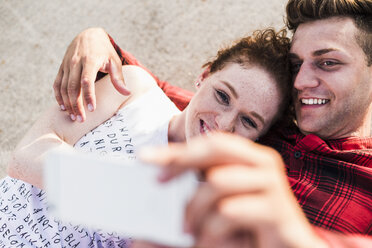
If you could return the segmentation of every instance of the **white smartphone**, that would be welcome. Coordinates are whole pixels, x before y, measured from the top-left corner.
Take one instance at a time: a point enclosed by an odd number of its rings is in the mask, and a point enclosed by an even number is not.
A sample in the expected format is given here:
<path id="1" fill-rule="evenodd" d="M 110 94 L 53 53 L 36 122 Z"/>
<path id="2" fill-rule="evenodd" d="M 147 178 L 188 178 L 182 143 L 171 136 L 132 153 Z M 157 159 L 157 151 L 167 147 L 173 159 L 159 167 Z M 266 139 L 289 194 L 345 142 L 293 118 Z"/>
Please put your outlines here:
<path id="1" fill-rule="evenodd" d="M 44 167 L 44 183 L 47 194 L 50 213 L 61 220 L 103 230 L 112 231 L 140 240 L 144 240 L 164 245 L 182 247 L 189 247 L 193 245 L 193 237 L 183 232 L 183 222 L 186 205 L 194 193 L 198 185 L 197 176 L 192 172 L 186 173 L 169 182 L 163 183 L 158 182 L 157 177 L 160 170 L 157 166 L 144 164 L 139 161 L 125 161 L 74 152 L 53 151 L 46 156 Z"/>

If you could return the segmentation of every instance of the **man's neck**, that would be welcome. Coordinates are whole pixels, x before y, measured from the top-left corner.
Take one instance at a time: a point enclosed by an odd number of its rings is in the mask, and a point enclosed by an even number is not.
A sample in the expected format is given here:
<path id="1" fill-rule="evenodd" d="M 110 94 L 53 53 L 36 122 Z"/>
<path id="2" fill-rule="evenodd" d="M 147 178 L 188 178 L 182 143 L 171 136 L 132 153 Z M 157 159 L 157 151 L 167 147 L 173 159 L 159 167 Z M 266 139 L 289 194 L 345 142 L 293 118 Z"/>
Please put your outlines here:
<path id="1" fill-rule="evenodd" d="M 317 133 L 306 132 L 302 130 L 299 127 L 300 132 L 304 134 L 305 135 L 314 134 L 318 136 L 324 140 L 338 139 L 351 137 L 368 138 L 372 137 L 372 111 L 370 111 L 363 122 L 363 125 L 362 125 L 358 128 L 352 131 L 338 132 L 332 133 L 334 134 L 329 134 L 329 136 L 320 135 Z"/>

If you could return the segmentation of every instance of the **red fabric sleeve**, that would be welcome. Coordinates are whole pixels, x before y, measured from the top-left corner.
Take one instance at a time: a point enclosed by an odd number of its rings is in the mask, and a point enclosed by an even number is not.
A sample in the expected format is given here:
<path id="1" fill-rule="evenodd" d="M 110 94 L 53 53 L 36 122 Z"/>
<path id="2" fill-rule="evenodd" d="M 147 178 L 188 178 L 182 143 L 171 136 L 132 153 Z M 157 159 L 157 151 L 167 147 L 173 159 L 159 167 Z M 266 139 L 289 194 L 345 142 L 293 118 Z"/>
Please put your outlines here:
<path id="1" fill-rule="evenodd" d="M 349 247 L 357 248 L 361 248 L 372 247 L 372 236 L 357 234 L 345 234 L 333 232 L 319 227 L 314 227 L 314 230 L 318 236 L 324 240 L 328 245 L 331 248 L 351 248 Z"/>
<path id="2" fill-rule="evenodd" d="M 193 93 L 191 92 L 176 86 L 174 86 L 164 81 L 159 80 L 156 76 L 139 62 L 133 55 L 128 52 L 123 50 L 118 46 L 110 35 L 108 35 L 112 44 L 115 49 L 121 60 L 123 65 L 136 65 L 146 70 L 156 81 L 158 85 L 164 92 L 175 104 L 180 110 L 183 110 L 188 104 L 193 95 Z"/>

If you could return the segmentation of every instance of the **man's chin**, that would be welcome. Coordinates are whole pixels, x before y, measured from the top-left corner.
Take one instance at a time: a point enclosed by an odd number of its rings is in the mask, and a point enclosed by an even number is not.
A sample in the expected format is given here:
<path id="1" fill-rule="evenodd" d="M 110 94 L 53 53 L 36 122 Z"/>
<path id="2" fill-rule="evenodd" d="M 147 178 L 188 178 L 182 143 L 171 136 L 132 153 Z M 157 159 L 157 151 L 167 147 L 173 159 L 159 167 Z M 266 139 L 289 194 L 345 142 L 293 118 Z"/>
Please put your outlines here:
<path id="1" fill-rule="evenodd" d="M 297 124 L 301 132 L 302 133 L 306 135 L 311 134 L 317 134 L 320 130 L 319 125 L 316 124 L 318 123 L 306 121 L 298 121 Z"/>

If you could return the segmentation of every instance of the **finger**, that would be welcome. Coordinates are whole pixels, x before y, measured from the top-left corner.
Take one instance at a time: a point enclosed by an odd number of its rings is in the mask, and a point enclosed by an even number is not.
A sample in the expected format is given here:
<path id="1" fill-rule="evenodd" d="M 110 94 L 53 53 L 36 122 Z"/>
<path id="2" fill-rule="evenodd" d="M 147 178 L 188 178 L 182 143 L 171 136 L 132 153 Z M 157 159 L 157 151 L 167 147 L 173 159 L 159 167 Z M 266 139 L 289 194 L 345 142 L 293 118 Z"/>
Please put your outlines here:
<path id="1" fill-rule="evenodd" d="M 153 150 L 147 149 L 141 154 L 141 158 L 145 161 L 151 162 L 165 166 L 173 167 L 175 166 L 188 168 L 191 165 L 203 169 L 207 168 L 211 165 L 222 164 L 226 162 L 242 162 L 240 158 L 242 154 L 240 148 L 238 151 L 230 148 L 228 144 L 234 141 L 235 137 L 231 135 L 223 134 L 224 135 L 215 134 L 208 137 L 204 136 L 200 136 L 189 140 L 188 143 L 175 143 L 165 147 L 154 148 Z M 249 140 L 239 140 L 239 145 L 245 145 L 249 144 Z M 229 153 L 230 158 L 228 159 L 224 156 Z"/>
<path id="2" fill-rule="evenodd" d="M 133 248 L 171 248 L 167 246 L 159 245 L 155 244 L 144 241 L 134 241 L 131 245 L 130 247 Z"/>
<path id="3" fill-rule="evenodd" d="M 217 202 L 218 196 L 218 191 L 215 190 L 211 184 L 205 183 L 201 183 L 201 185 L 197 191 L 194 196 L 187 205 L 186 209 L 185 218 L 185 232 L 190 233 L 197 234 L 199 231 L 200 225 L 203 221 L 206 215 L 213 211 L 213 205 Z"/>
<path id="4" fill-rule="evenodd" d="M 271 217 L 273 214 L 269 205 L 269 202 L 264 195 L 258 194 L 251 194 L 241 194 L 224 198 L 219 201 L 216 209 L 216 213 L 221 215 L 230 220 L 237 227 L 245 229 L 251 229 L 260 226 L 266 225 L 272 221 Z"/>
<path id="5" fill-rule="evenodd" d="M 324 243 L 315 236 L 311 226 L 297 203 L 291 203 L 297 207 L 293 208 L 289 205 L 282 205 L 278 208 L 275 204 L 281 204 L 277 201 L 270 201 L 266 196 L 262 195 L 243 194 L 225 198 L 219 202 L 213 215 L 208 216 L 201 225 L 204 229 L 200 233 L 208 229 L 212 232 L 217 232 L 218 235 L 225 237 L 235 233 L 246 234 L 248 231 L 254 234 L 255 247 L 298 247 L 298 240 L 306 240 L 310 243 L 313 243 L 310 247 L 323 247 Z M 213 230 L 213 226 L 208 224 L 214 221 L 210 219 L 218 216 L 228 221 L 231 225 L 226 225 L 218 230 Z M 292 236 L 295 232 L 296 236 Z"/>
<path id="6" fill-rule="evenodd" d="M 85 114 L 83 103 L 81 96 L 80 97 L 81 91 L 81 86 L 80 81 L 82 69 L 82 66 L 80 62 L 78 62 L 71 67 L 70 70 L 69 78 L 67 88 L 67 92 L 70 103 L 71 109 L 72 107 L 72 112 L 79 121 L 82 121 L 83 117 Z"/>
<path id="7" fill-rule="evenodd" d="M 159 175 L 158 179 L 161 181 L 167 181 L 172 178 L 179 174 L 188 169 L 189 168 L 184 168 L 180 166 L 171 167 L 172 163 L 177 163 L 176 159 L 180 157 L 178 154 L 184 149 L 185 144 L 175 143 L 168 144 L 173 148 L 169 149 L 166 147 L 147 147 L 140 150 L 138 154 L 140 159 L 147 163 L 160 165 L 164 167 Z"/>
<path id="8" fill-rule="evenodd" d="M 256 240 L 251 230 L 246 229 L 242 229 L 239 225 L 229 218 L 220 214 L 213 213 L 208 216 L 200 234 L 196 238 L 197 247 L 219 247 L 224 248 L 257 247 Z"/>
<path id="9" fill-rule="evenodd" d="M 206 171 L 206 180 L 209 184 L 213 185 L 215 189 L 219 191 L 219 195 L 224 196 L 242 193 L 264 191 L 269 187 L 273 185 L 274 178 L 273 174 L 277 174 L 269 171 L 259 168 L 242 164 L 230 164 L 222 166 L 217 166 L 213 167 Z"/>
<path id="10" fill-rule="evenodd" d="M 125 86 L 124 78 L 123 76 L 122 69 L 122 65 L 120 59 L 112 60 L 111 58 L 109 61 L 109 73 L 111 80 L 112 84 L 113 84 L 117 91 L 124 95 L 129 95 L 130 93 L 129 89 Z"/>
<path id="11" fill-rule="evenodd" d="M 66 67 L 64 70 L 63 79 L 62 77 L 61 93 L 63 101 L 63 103 L 65 107 L 67 112 L 71 115 L 73 113 L 71 108 L 70 101 L 68 97 L 67 89 L 68 85 L 69 71 Z"/>
<path id="12" fill-rule="evenodd" d="M 187 149 L 188 152 L 188 153 L 192 153 L 195 159 L 192 161 L 196 161 L 200 157 L 209 156 L 207 155 L 198 154 L 199 151 L 202 152 L 205 150 L 199 149 L 192 149 L 192 151 L 188 150 L 187 148 L 187 144 L 183 143 L 171 143 L 166 147 L 148 148 L 142 149 L 139 153 L 139 157 L 145 162 L 162 166 L 163 168 L 159 175 L 158 179 L 163 182 L 168 181 L 184 172 L 184 171 L 189 170 L 203 171 L 203 164 L 198 164 L 200 165 L 196 167 L 194 163 L 193 166 L 188 166 L 188 158 L 184 157 L 184 153 Z M 220 161 L 216 161 L 217 163 Z"/>
<path id="13" fill-rule="evenodd" d="M 274 210 L 272 204 L 264 197 L 258 197 L 250 195 L 241 195 L 239 196 L 229 197 L 220 202 L 214 216 L 219 216 L 228 220 L 231 224 L 220 229 L 219 235 L 228 236 L 239 234 L 241 236 L 250 233 L 254 234 L 253 240 L 256 247 L 273 247 L 277 246 L 284 247 L 290 247 L 294 246 L 288 244 L 292 241 L 287 242 L 287 237 L 281 235 L 289 230 L 291 234 L 294 232 L 298 231 L 297 235 L 301 240 L 301 232 L 304 226 L 296 226 L 295 228 L 291 227 L 290 220 L 286 218 L 282 219 L 281 223 L 276 220 L 280 213 Z M 211 222 L 210 218 L 204 223 Z M 212 225 L 205 229 L 212 229 Z"/>
<path id="14" fill-rule="evenodd" d="M 78 96 L 75 104 L 77 105 L 73 106 L 76 108 L 78 105 L 78 107 L 80 111 L 80 113 L 77 113 L 76 116 L 76 120 L 79 122 L 84 122 L 86 118 L 86 114 L 85 112 L 83 98 L 81 92 Z"/>
<path id="15" fill-rule="evenodd" d="M 197 228 L 205 215 L 206 215 L 214 209 L 218 202 L 228 197 L 245 194 L 257 195 L 261 194 L 265 194 L 267 187 L 271 186 L 270 180 L 265 171 L 260 171 L 254 168 L 242 165 L 230 165 L 226 166 L 220 166 L 215 168 L 211 171 L 207 171 L 207 182 L 202 185 L 188 204 L 185 217 L 186 225 L 187 229 L 192 231 L 197 232 Z"/>
<path id="16" fill-rule="evenodd" d="M 110 60 L 108 59 L 102 62 L 104 63 L 101 63 L 101 68 L 100 66 L 99 71 L 103 73 L 107 73 L 107 75 L 110 71 Z"/>
<path id="17" fill-rule="evenodd" d="M 221 241 L 247 233 L 255 233 L 265 226 L 273 226 L 268 224 L 272 215 L 267 212 L 267 205 L 262 197 L 254 195 L 241 195 L 237 196 L 227 197 L 220 201 L 216 205 L 214 209 L 204 214 L 195 229 L 194 234 L 198 240 L 209 240 L 221 238 Z"/>
<path id="18" fill-rule="evenodd" d="M 64 107 L 63 99 L 61 93 L 61 88 L 63 76 L 63 68 L 62 70 L 63 62 L 60 66 L 55 80 L 53 86 L 55 97 L 56 100 L 60 107 L 62 111 L 66 110 L 65 105 Z"/>
<path id="19" fill-rule="evenodd" d="M 253 142 L 235 135 L 218 133 L 220 134 L 212 134 L 210 137 L 200 136 L 189 140 L 187 144 L 182 143 L 172 144 L 166 147 L 147 149 L 141 152 L 140 156 L 143 161 L 150 163 L 158 164 L 166 167 L 170 174 L 181 169 L 188 169 L 192 168 L 197 169 L 206 169 L 213 166 L 230 163 L 240 163 L 253 166 L 275 166 L 271 164 L 274 164 L 282 166 L 281 158 L 279 154 L 272 149 L 264 146 L 253 143 Z"/>
<path id="20" fill-rule="evenodd" d="M 97 73 L 98 73 L 99 67 L 94 61 L 88 61 L 88 60 L 84 63 L 82 71 L 81 84 L 83 94 L 83 98 L 87 105 L 88 110 L 90 111 L 94 111 L 96 107 L 95 85 L 95 81 Z"/>

